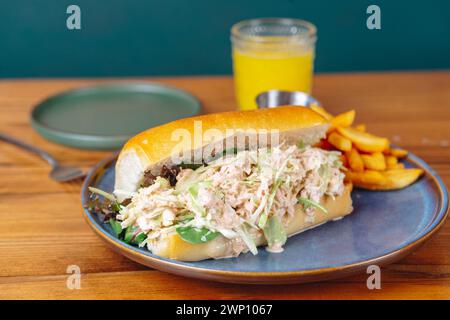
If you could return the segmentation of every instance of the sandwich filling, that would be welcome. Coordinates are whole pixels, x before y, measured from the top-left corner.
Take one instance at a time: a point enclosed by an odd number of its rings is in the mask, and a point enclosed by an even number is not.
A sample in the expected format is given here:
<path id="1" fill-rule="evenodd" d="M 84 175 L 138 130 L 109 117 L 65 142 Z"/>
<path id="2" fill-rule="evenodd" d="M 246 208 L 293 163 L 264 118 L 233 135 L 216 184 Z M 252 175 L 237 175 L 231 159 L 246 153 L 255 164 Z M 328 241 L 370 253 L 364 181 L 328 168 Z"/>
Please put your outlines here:
<path id="1" fill-rule="evenodd" d="M 183 240 L 195 244 L 208 242 L 219 236 L 231 239 L 233 255 L 250 250 L 255 255 L 257 251 L 255 239 L 261 235 L 266 238 L 269 251 L 281 251 L 287 238 L 286 227 L 293 218 L 299 205 L 303 207 L 307 221 L 313 223 L 317 214 L 327 214 L 326 209 L 319 204 L 323 196 L 338 197 L 344 192 L 344 175 L 341 170 L 340 153 L 302 145 L 282 145 L 275 147 L 241 151 L 213 160 L 194 169 L 179 167 L 169 169 L 164 167 L 164 173 L 156 177 L 150 174 L 146 174 L 141 188 L 126 202 L 118 205 L 118 212 L 114 220 L 120 230 L 127 230 L 124 236 L 134 240 L 141 246 L 147 246 L 151 251 L 161 239 L 173 233 L 178 233 Z"/>

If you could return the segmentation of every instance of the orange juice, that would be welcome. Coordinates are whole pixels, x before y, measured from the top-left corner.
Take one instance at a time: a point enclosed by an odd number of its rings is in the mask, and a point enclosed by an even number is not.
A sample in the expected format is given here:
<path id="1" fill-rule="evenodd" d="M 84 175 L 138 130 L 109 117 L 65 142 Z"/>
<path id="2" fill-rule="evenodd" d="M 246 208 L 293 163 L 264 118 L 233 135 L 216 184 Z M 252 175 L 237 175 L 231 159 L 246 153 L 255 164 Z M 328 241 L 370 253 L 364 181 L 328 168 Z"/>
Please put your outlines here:
<path id="1" fill-rule="evenodd" d="M 301 91 L 311 93 L 314 55 L 313 51 L 301 52 L 278 52 L 274 53 L 268 52 L 242 52 L 235 48 L 233 52 L 234 75 L 236 99 L 241 110 L 257 109 L 255 98 L 259 93 L 273 89 L 291 91 Z"/>
<path id="2" fill-rule="evenodd" d="M 270 90 L 299 91 L 311 93 L 313 70 L 313 64 L 315 52 L 316 30 L 315 26 L 308 22 L 296 19 L 280 18 L 263 18 L 243 21 L 234 25 L 231 30 L 231 38 L 233 46 L 233 65 L 236 97 L 239 108 L 242 110 L 257 109 L 255 99 L 259 93 Z"/>

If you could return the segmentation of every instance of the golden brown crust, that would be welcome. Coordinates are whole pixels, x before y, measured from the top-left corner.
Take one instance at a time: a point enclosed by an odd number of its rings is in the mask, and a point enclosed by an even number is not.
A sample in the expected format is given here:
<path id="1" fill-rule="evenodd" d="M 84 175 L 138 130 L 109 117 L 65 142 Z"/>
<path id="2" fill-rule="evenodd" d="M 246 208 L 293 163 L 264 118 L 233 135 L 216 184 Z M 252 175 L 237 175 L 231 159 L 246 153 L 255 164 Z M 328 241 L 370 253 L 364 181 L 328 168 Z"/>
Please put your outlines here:
<path id="1" fill-rule="evenodd" d="M 170 139 L 174 131 L 181 128 L 186 129 L 192 134 L 194 134 L 194 121 L 201 121 L 203 131 L 211 129 L 217 129 L 223 132 L 232 129 L 239 129 L 243 130 L 252 129 L 277 129 L 281 131 L 287 131 L 327 124 L 325 119 L 315 112 L 307 108 L 292 106 L 270 109 L 263 109 L 248 111 L 235 111 L 211 114 L 182 119 L 171 122 L 164 125 L 149 129 L 137 135 L 128 141 L 121 152 L 125 152 L 130 149 L 134 149 L 144 153 L 148 157 L 150 162 L 154 163 L 170 156 L 177 142 Z"/>
<path id="2" fill-rule="evenodd" d="M 166 258 L 184 261 L 198 261 L 211 258 L 219 258 L 233 256 L 232 241 L 221 236 L 207 243 L 201 244 L 190 244 L 181 239 L 177 233 L 173 233 L 161 240 L 159 244 L 154 248 L 153 253 Z M 299 204 L 296 209 L 296 214 L 286 229 L 288 235 L 291 236 L 318 226 L 326 222 L 339 219 L 351 213 L 353 209 L 351 197 L 352 184 L 346 184 L 344 193 L 340 197 L 332 198 L 327 196 L 322 199 L 321 203 L 328 211 L 327 215 L 317 210 L 315 211 L 315 222 L 307 222 L 305 213 Z M 255 241 L 258 246 L 267 244 L 264 238 L 261 234 Z"/>

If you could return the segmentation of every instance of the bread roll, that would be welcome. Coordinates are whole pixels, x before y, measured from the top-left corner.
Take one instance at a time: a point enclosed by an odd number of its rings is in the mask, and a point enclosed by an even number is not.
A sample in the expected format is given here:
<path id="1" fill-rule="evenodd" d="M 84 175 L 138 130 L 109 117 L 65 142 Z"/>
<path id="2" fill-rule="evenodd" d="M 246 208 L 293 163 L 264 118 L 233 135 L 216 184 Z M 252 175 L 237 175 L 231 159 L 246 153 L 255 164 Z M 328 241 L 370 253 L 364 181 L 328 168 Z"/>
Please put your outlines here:
<path id="1" fill-rule="evenodd" d="M 281 142 L 296 143 L 301 139 L 307 144 L 314 144 L 324 137 L 329 125 L 323 117 L 308 108 L 293 106 L 287 106 L 271 109 L 262 109 L 250 111 L 237 111 L 198 116 L 174 121 L 167 124 L 149 129 L 139 134 L 128 141 L 123 148 L 120 154 L 116 165 L 115 188 L 114 194 L 119 201 L 131 196 L 133 192 L 137 191 L 145 171 L 150 169 L 153 174 L 158 175 L 163 165 L 172 165 L 174 157 L 181 153 L 190 153 L 207 157 L 209 153 L 216 154 L 220 153 L 229 146 L 235 146 L 241 150 L 254 142 L 261 146 L 262 133 L 267 132 L 270 136 L 267 142 L 268 147 L 275 146 Z M 246 140 L 244 147 L 236 142 Z M 251 150 L 256 146 L 250 146 Z"/>
<path id="2" fill-rule="evenodd" d="M 115 195 L 119 201 L 129 197 L 139 189 L 145 171 L 149 170 L 155 175 L 159 174 L 163 165 L 169 166 L 179 164 L 180 156 L 187 154 L 193 156 L 200 155 L 200 161 L 221 153 L 230 146 L 240 149 L 254 149 L 262 147 L 274 147 L 281 143 L 296 144 L 301 140 L 306 144 L 311 145 L 315 144 L 325 135 L 329 125 L 324 118 L 310 109 L 302 107 L 287 106 L 273 109 L 265 109 L 241 112 L 228 112 L 201 116 L 179 120 L 142 132 L 127 142 L 120 154 L 116 166 Z M 235 248 L 235 239 L 229 239 L 221 235 L 206 243 L 192 244 L 181 239 L 177 232 L 173 232 L 158 239 L 156 243 L 151 244 L 151 251 L 156 255 L 172 259 L 187 261 L 197 261 L 210 258 L 223 258 L 237 255 L 240 251 Z M 352 203 L 350 195 L 352 187 L 349 183 L 342 194 L 335 198 L 327 196 L 322 197 L 321 203 L 328 213 L 315 210 L 313 222 L 308 218 L 301 205 L 295 205 L 295 213 L 286 227 L 286 235 L 291 236 L 329 221 L 338 219 L 352 212 Z M 266 245 L 266 240 L 261 230 L 254 240 L 257 246 Z"/>

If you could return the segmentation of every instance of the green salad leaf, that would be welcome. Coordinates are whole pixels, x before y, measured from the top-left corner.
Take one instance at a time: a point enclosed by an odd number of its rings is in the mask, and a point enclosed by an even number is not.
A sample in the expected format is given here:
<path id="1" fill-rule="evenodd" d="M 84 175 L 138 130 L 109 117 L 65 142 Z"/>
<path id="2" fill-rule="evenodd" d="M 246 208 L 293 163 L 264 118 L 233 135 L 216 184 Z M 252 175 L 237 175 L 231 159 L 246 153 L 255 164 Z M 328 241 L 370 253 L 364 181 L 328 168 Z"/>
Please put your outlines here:
<path id="1" fill-rule="evenodd" d="M 133 243 L 138 244 L 139 244 L 144 241 L 147 237 L 147 235 L 146 234 L 141 232 L 141 233 L 138 234 L 134 239 Z"/>
<path id="2" fill-rule="evenodd" d="M 135 226 L 130 226 L 125 229 L 125 233 L 123 237 L 123 239 L 126 243 L 131 244 L 139 244 L 147 238 L 146 234 L 142 232 L 139 232 L 139 227 Z"/>
<path id="3" fill-rule="evenodd" d="M 326 214 L 328 213 L 327 209 L 318 203 L 306 198 L 302 197 L 301 197 L 299 198 L 298 199 L 298 203 L 302 205 L 306 209 L 313 207 L 314 207 Z"/>
<path id="4" fill-rule="evenodd" d="M 131 243 L 132 240 L 135 235 L 136 230 L 137 232 L 137 227 L 134 227 L 130 226 L 125 229 L 125 232 L 123 240 L 127 243 Z"/>
<path id="5" fill-rule="evenodd" d="M 109 221 L 108 221 L 112 228 L 112 229 L 117 237 L 122 233 L 122 228 L 120 222 L 114 219 L 109 219 Z"/>
<path id="6" fill-rule="evenodd" d="M 194 244 L 206 243 L 216 238 L 216 237 L 220 235 L 220 233 L 218 232 L 214 232 L 204 227 L 200 228 L 198 228 L 191 226 L 183 226 L 181 227 L 175 228 L 177 232 L 184 241 Z"/>

